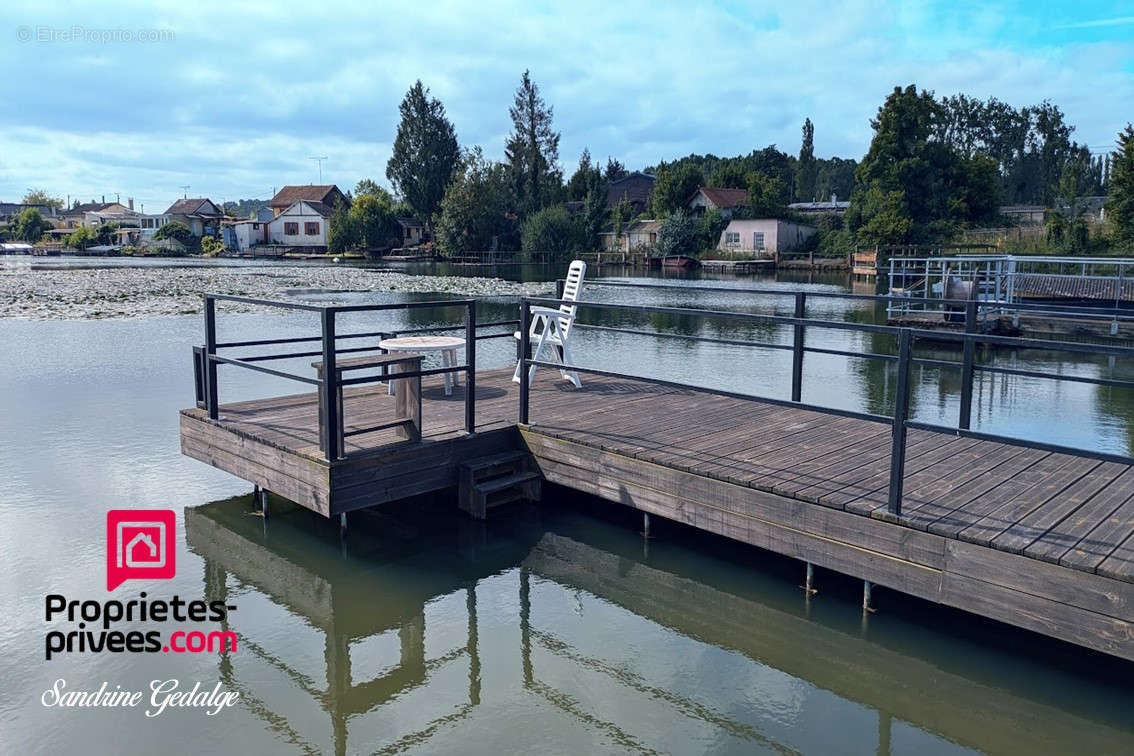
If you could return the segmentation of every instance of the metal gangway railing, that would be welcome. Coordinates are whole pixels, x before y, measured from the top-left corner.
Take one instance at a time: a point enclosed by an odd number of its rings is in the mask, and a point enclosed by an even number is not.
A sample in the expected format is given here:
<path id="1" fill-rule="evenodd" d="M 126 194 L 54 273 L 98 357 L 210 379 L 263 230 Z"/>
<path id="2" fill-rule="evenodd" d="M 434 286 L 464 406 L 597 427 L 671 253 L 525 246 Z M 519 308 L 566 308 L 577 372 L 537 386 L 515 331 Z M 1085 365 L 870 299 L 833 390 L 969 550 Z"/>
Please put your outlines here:
<path id="1" fill-rule="evenodd" d="M 958 309 L 959 300 L 973 299 L 980 303 L 980 317 L 1007 316 L 1018 319 L 1022 310 L 1042 309 L 1043 314 L 1052 317 L 1100 317 L 1114 321 L 1134 319 L 1134 258 L 989 255 L 963 255 L 948 257 L 892 257 L 888 264 L 890 300 L 886 312 L 891 319 L 922 315 L 940 315 L 947 318 Z"/>

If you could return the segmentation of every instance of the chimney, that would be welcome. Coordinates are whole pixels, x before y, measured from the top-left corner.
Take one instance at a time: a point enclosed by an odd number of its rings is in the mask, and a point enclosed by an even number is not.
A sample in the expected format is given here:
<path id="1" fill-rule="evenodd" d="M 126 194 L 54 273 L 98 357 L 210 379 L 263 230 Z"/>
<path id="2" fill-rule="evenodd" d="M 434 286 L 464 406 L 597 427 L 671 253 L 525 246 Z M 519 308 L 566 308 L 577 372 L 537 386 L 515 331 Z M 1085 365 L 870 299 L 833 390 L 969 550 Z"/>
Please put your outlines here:
<path id="1" fill-rule="evenodd" d="M 834 204 L 837 202 L 837 195 L 836 193 L 832 193 L 830 199 L 831 203 Z"/>
<path id="2" fill-rule="evenodd" d="M 130 197 L 129 199 L 128 197 L 128 207 L 130 211 L 134 211 L 134 198 Z"/>
<path id="3" fill-rule="evenodd" d="M 106 199 L 105 198 L 105 194 L 101 196 L 101 201 L 104 205 L 106 201 Z"/>

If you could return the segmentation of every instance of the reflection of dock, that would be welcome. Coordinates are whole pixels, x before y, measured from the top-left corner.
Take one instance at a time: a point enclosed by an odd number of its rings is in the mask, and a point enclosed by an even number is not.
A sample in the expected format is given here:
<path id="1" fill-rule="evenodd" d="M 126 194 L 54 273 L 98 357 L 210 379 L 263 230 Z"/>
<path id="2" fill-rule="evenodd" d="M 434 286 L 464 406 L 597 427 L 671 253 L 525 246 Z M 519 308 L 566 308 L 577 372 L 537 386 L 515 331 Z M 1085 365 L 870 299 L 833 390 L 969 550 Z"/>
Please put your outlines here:
<path id="1" fill-rule="evenodd" d="M 778 714 L 763 701 L 736 699 L 734 689 L 698 685 L 657 666 L 639 668 L 626 662 L 623 648 L 610 646 L 602 632 L 578 634 L 578 629 L 595 620 L 568 610 L 575 624 L 561 622 L 565 602 L 603 606 L 619 615 L 618 626 L 636 626 L 636 641 L 662 642 L 674 653 L 693 657 L 720 649 L 735 655 L 731 664 L 744 679 L 768 681 L 762 693 L 785 696 L 819 712 L 838 704 L 850 751 L 890 754 L 894 728 L 911 726 L 931 736 L 987 752 L 1108 752 L 1132 737 L 1079 713 L 1090 705 L 1049 701 L 962 660 L 904 653 L 881 640 L 806 617 L 804 595 L 795 607 L 778 605 L 787 599 L 754 598 L 716 584 L 713 577 L 686 577 L 653 564 L 685 563 L 679 553 L 643 561 L 638 540 L 613 529 L 598 544 L 529 522 L 507 528 L 503 538 L 483 538 L 482 525 L 454 515 L 432 523 L 451 533 L 422 539 L 414 531 L 428 521 L 419 515 L 391 516 L 355 529 L 346 555 L 334 537 L 311 532 L 312 519 L 303 511 L 264 520 L 248 515 L 249 501 L 243 497 L 184 510 L 187 543 L 205 562 L 205 592 L 210 599 L 227 597 L 239 605 L 227 628 L 240 633 L 239 649 L 219 660 L 221 682 L 241 694 L 242 704 L 283 740 L 307 753 L 394 752 L 460 739 L 488 696 L 517 696 L 508 706 L 537 705 L 564 717 L 573 729 L 596 734 L 608 746 L 648 753 L 693 728 L 713 731 L 718 745 L 790 754 L 804 752 L 794 732 L 777 727 Z M 253 622 L 257 593 L 289 612 L 286 622 Z M 426 643 L 431 605 L 449 597 L 439 630 L 447 644 Z M 359 650 L 384 637 L 387 654 L 376 669 Z M 672 724 L 668 736 L 637 715 L 643 706 Z M 303 665 L 314 644 L 321 655 L 326 679 Z M 326 712 L 331 729 L 312 727 L 311 707 Z M 436 710 L 415 718 L 417 700 L 440 702 Z M 319 638 L 298 630 L 302 623 L 318 629 Z M 280 637 L 297 639 L 281 651 Z M 516 632 L 500 632 L 506 618 Z M 479 587 L 486 579 L 496 584 L 492 591 Z"/>
<path id="2" fill-rule="evenodd" d="M 877 712 L 879 728 L 878 753 L 888 753 L 890 720 L 904 721 L 957 743 L 988 753 L 1103 753 L 1114 749 L 1116 743 L 1127 742 L 1134 748 L 1134 737 L 1071 712 L 1065 699 L 1042 703 L 1006 688 L 990 674 L 986 683 L 949 671 L 963 660 L 944 659 L 940 666 L 859 635 L 840 631 L 793 613 L 653 567 L 628 553 L 606 551 L 568 537 L 546 533 L 523 563 L 531 573 L 573 590 L 583 590 L 692 639 L 736 651 L 757 662 L 769 666 Z M 544 627 L 539 635 L 548 649 L 558 649 L 554 628 Z M 533 613 L 532 625 L 539 625 L 538 613 Z"/>
<path id="3" fill-rule="evenodd" d="M 225 654 L 219 665 L 222 682 L 241 693 L 244 704 L 291 743 L 312 754 L 330 750 L 270 706 L 271 691 L 257 687 L 258 675 L 242 676 L 241 669 L 251 661 L 275 671 L 330 717 L 335 754 L 347 753 L 349 721 L 414 690 L 429 688 L 433 675 L 463 661 L 469 668 L 467 698 L 447 713 L 402 736 L 404 743 L 425 741 L 436 727 L 467 717 L 480 702 L 480 668 L 475 587 L 477 580 L 517 561 L 526 550 L 524 544 L 498 543 L 487 553 L 497 555 L 496 562 L 471 562 L 461 557 L 461 543 L 469 544 L 484 556 L 482 524 L 454 518 L 454 545 L 449 562 L 422 564 L 413 559 L 422 542 L 412 526 L 391 518 L 357 530 L 348 555 L 342 554 L 337 540 L 321 539 L 301 522 L 289 523 L 287 517 L 274 517 L 269 529 L 263 519 L 249 515 L 246 500 L 234 499 L 185 510 L 186 541 L 206 562 L 206 593 L 211 601 L 248 585 L 324 635 L 325 685 L 294 667 L 286 655 L 273 652 L 268 641 L 240 630 L 245 617 L 237 611 L 224 629 L 239 632 L 239 652 Z M 424 640 L 426 631 L 425 604 L 435 597 L 464 591 L 468 625 L 464 644 L 439 655 L 427 656 Z M 376 674 L 353 659 L 361 645 L 386 637 L 396 638 L 397 659 Z"/>

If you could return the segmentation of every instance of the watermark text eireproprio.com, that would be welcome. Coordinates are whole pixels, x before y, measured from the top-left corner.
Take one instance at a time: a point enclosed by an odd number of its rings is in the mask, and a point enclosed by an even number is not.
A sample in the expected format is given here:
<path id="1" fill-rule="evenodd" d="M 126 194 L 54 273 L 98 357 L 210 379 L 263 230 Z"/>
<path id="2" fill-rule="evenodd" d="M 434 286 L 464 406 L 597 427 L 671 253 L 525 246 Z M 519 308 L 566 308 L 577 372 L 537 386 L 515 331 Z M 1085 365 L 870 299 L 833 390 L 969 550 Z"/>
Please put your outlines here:
<path id="1" fill-rule="evenodd" d="M 143 28 L 139 29 L 113 28 L 90 28 L 81 26 L 59 27 L 42 25 L 34 26 L 25 25 L 17 27 L 16 34 L 17 40 L 21 42 L 50 43 L 89 43 L 97 44 L 173 42 L 176 34 L 170 29 Z"/>

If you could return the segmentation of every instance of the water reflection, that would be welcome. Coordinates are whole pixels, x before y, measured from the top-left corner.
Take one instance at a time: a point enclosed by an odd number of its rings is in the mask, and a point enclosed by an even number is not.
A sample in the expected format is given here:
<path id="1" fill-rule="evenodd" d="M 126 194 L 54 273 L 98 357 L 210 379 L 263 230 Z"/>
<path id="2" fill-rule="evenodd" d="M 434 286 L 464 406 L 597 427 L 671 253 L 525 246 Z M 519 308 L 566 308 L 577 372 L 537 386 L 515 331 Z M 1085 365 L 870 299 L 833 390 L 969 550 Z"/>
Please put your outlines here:
<path id="1" fill-rule="evenodd" d="M 1006 660 L 931 630 L 911 634 L 899 609 L 862 625 L 849 602 L 806 600 L 790 581 L 729 561 L 750 558 L 752 550 L 720 549 L 718 558 L 664 537 L 647 552 L 632 530 L 554 506 L 519 510 L 488 526 L 452 514 L 451 503 L 420 504 L 362 516 L 344 545 L 331 527 L 304 511 L 274 507 L 271 522 L 252 514 L 250 497 L 238 497 L 184 510 L 188 547 L 203 559 L 206 594 L 239 604 L 230 628 L 240 633 L 240 650 L 218 660 L 219 677 L 278 738 L 307 753 L 395 753 L 410 750 L 820 753 L 825 752 L 1130 752 L 1134 738 L 1122 713 L 1134 702 L 1129 695 L 1012 657 Z"/>

